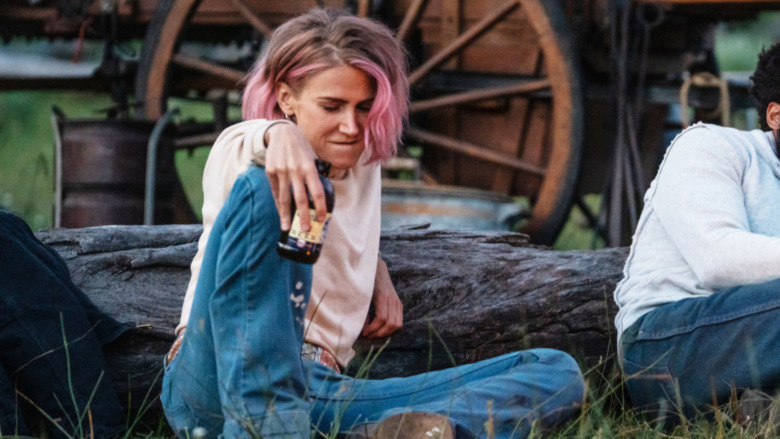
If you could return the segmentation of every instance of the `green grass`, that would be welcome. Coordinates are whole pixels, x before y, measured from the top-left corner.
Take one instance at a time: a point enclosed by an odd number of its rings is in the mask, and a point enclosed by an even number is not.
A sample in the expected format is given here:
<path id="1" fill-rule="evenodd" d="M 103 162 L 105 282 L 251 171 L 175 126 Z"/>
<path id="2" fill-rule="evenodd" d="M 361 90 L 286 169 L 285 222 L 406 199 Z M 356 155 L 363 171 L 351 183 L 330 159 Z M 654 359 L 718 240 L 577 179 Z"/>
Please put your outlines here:
<path id="1" fill-rule="evenodd" d="M 744 427 L 735 421 L 736 402 L 701 414 L 692 420 L 688 420 L 676 418 L 665 423 L 654 423 L 644 417 L 630 406 L 620 375 L 616 370 L 604 375 L 598 366 L 584 375 L 589 386 L 586 401 L 580 414 L 576 419 L 561 426 L 543 437 L 558 439 L 630 438 L 730 439 L 780 438 L 780 430 L 774 427 L 778 420 L 770 418 L 750 423 Z"/>
<path id="2" fill-rule="evenodd" d="M 587 388 L 586 398 L 580 412 L 575 418 L 548 431 L 532 433 L 531 438 L 566 439 L 610 439 L 617 438 L 636 439 L 668 438 L 681 439 L 765 439 L 780 438 L 779 430 L 774 429 L 775 420 L 769 419 L 751 423 L 745 428 L 735 421 L 734 412 L 736 405 L 730 404 L 700 415 L 694 420 L 677 420 L 664 423 L 654 423 L 644 417 L 631 407 L 619 371 L 604 364 L 600 364 L 591 368 L 583 367 Z M 159 431 L 150 433 L 136 432 L 129 433 L 125 438 L 173 439 Z M 311 436 L 318 438 L 334 438 L 338 436 L 333 432 L 324 432 L 319 436 Z M 370 363 L 364 368 L 370 368 Z"/>

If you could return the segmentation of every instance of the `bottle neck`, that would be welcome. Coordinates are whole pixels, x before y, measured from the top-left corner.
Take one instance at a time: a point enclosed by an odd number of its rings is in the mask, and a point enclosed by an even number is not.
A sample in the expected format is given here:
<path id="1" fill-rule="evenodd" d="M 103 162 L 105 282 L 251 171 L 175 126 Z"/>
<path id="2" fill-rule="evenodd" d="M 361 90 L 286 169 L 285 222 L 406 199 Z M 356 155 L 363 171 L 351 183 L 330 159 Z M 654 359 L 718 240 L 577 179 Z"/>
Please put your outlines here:
<path id="1" fill-rule="evenodd" d="M 331 163 L 325 161 L 320 159 L 316 159 L 315 162 L 318 172 L 321 176 L 328 177 L 329 177 L 330 172 L 331 168 Z"/>

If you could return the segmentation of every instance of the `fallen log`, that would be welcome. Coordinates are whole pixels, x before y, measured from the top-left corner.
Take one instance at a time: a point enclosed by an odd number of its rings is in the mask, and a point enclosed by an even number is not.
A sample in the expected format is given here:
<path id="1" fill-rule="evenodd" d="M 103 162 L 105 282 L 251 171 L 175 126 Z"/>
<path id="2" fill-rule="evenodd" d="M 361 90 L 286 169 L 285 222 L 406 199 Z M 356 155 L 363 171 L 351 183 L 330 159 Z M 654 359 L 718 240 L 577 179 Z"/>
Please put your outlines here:
<path id="1" fill-rule="evenodd" d="M 368 373 L 371 378 L 406 375 L 474 361 L 529 347 L 549 347 L 571 352 L 588 367 L 613 357 L 615 307 L 611 296 L 627 254 L 625 247 L 590 251 L 555 251 L 529 244 L 525 235 L 515 233 L 426 230 L 398 230 L 382 232 L 381 252 L 404 306 L 405 327 L 386 341 L 358 340 L 356 365 L 369 359 L 373 362 Z M 173 339 L 189 274 L 189 263 L 195 253 L 201 227 L 196 225 L 168 225 L 164 226 L 109 226 L 78 229 L 57 229 L 41 231 L 37 235 L 65 258 L 75 282 L 98 307 L 121 321 L 134 322 L 137 328 L 107 348 L 107 360 L 121 399 L 135 412 L 155 400 L 159 392 L 163 357 Z M 159 406 L 155 402 L 149 410 L 159 414 Z M 347 372 L 357 374 L 357 366 Z"/>

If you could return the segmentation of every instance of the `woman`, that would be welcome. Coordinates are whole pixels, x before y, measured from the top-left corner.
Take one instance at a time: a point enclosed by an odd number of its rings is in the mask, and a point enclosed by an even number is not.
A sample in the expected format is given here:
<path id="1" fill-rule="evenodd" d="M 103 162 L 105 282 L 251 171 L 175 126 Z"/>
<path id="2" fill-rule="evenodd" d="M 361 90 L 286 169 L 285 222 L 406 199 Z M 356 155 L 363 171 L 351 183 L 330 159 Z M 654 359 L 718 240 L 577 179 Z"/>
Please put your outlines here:
<path id="1" fill-rule="evenodd" d="M 215 143 L 204 171 L 204 232 L 193 266 L 194 291 L 185 298 L 180 335 L 169 356 L 162 397 L 169 422 L 181 438 L 197 427 L 205 428 L 209 437 L 310 437 L 311 428 L 321 432 L 342 431 L 369 432 L 381 421 L 404 420 L 403 412 L 426 412 L 432 414 L 407 417 L 423 424 L 430 420 L 444 423 L 423 425 L 433 435 L 471 437 L 482 434 L 490 415 L 497 437 L 525 436 L 534 422 L 546 427 L 566 418 L 578 409 L 585 388 L 577 364 L 567 354 L 547 349 L 512 354 L 456 369 L 381 381 L 357 380 L 338 373 L 353 357 L 352 345 L 358 336 L 385 337 L 402 325 L 402 308 L 379 254 L 380 207 L 380 161 L 391 156 L 399 142 L 407 112 L 408 91 L 404 52 L 387 28 L 372 21 L 316 9 L 281 26 L 273 35 L 266 53 L 248 76 L 243 109 L 245 121 L 226 130 Z M 330 162 L 336 204 L 320 259 L 313 267 L 280 258 L 275 249 L 280 230 L 290 229 L 290 186 L 298 210 L 307 212 L 306 189 L 313 195 L 316 218 L 325 220 L 323 191 L 314 167 L 314 157 Z M 375 304 L 376 316 L 367 322 L 370 303 Z M 310 226 L 307 214 L 300 218 L 304 229 Z"/>

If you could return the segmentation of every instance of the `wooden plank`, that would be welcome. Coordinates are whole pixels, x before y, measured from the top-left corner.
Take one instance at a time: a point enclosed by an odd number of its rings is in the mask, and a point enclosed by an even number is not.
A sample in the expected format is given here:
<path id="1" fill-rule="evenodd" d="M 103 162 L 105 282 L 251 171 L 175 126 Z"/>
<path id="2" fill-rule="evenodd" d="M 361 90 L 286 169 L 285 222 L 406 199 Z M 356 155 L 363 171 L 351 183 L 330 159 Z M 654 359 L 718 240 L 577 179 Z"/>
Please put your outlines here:
<path id="1" fill-rule="evenodd" d="M 522 150 L 520 154 L 520 159 L 525 162 L 544 168 L 549 160 L 549 152 L 551 149 L 548 135 L 552 112 L 549 102 L 536 100 L 531 102 L 526 123 L 526 130 L 522 139 Z M 515 192 L 522 195 L 535 196 L 538 192 L 542 180 L 526 174 L 518 176 L 515 185 Z"/>
<path id="2" fill-rule="evenodd" d="M 494 163 L 503 166 L 514 168 L 521 171 L 539 176 L 544 176 L 545 170 L 533 164 L 499 152 L 487 149 L 478 145 L 423 130 L 418 128 L 413 127 L 408 129 L 407 134 L 412 138 L 420 141 L 424 143 L 455 151 L 461 154 Z"/>
<path id="3" fill-rule="evenodd" d="M 413 84 L 421 80 L 436 68 L 456 54 L 465 47 L 478 38 L 495 24 L 501 20 L 504 16 L 519 6 L 517 0 L 509 0 L 498 9 L 470 28 L 456 39 L 452 41 L 429 59 L 420 67 L 410 74 L 409 78 L 409 82 Z"/>
<path id="4" fill-rule="evenodd" d="M 443 0 L 440 18 L 441 25 L 440 34 L 441 41 L 445 45 L 454 40 L 458 37 L 460 33 L 461 7 L 460 0 Z M 459 66 L 459 56 L 455 56 L 441 66 L 445 69 L 457 69 Z"/>
<path id="5" fill-rule="evenodd" d="M 0 5 L 0 16 L 9 17 L 13 17 L 16 19 L 21 20 L 40 21 L 55 18 L 59 15 L 55 7 L 45 7 L 35 8 L 24 6 Z"/>
<path id="6" fill-rule="evenodd" d="M 358 0 L 358 5 L 357 14 L 355 14 L 359 17 L 367 17 L 370 13 L 370 7 L 369 0 Z"/>
<path id="7" fill-rule="evenodd" d="M 181 66 L 191 69 L 207 73 L 211 75 L 227 79 L 228 80 L 237 83 L 242 80 L 245 75 L 245 72 L 235 69 L 221 66 L 200 60 L 200 59 L 179 54 L 175 54 L 172 58 L 173 62 Z"/>
<path id="8" fill-rule="evenodd" d="M 411 32 L 417 24 L 425 9 L 427 4 L 427 0 L 414 0 L 412 4 L 408 6 L 403 19 L 396 36 L 399 41 L 405 42 Z"/>
<path id="9" fill-rule="evenodd" d="M 469 91 L 420 101 L 416 101 L 411 104 L 410 110 L 412 113 L 431 110 L 431 109 L 454 105 L 477 102 L 483 100 L 510 96 L 532 92 L 549 88 L 550 83 L 546 78 L 532 81 L 522 82 L 515 85 L 504 87 L 494 87 Z"/>
<path id="10" fill-rule="evenodd" d="M 263 20 L 242 0 L 232 0 L 232 4 L 241 15 L 259 32 L 263 34 L 266 39 L 270 39 L 273 31 L 270 25 Z"/>
<path id="11" fill-rule="evenodd" d="M 529 111 L 531 100 L 527 97 L 519 97 L 512 100 L 513 104 L 511 110 L 507 116 L 507 121 L 502 130 L 505 134 L 509 130 L 505 127 L 517 127 L 513 130 L 516 135 L 512 136 L 510 146 L 503 148 L 502 152 L 517 157 L 520 152 L 524 150 L 524 143 L 527 138 L 527 133 L 529 129 Z M 527 175 L 518 176 L 517 172 L 509 169 L 498 168 L 494 174 L 492 179 L 491 190 L 502 193 L 512 193 L 514 180 L 520 179 L 529 180 Z M 538 70 L 542 60 L 541 50 L 537 47 L 533 52 L 529 51 L 532 55 L 526 58 L 533 60 L 534 66 L 534 70 Z M 549 84 L 549 80 L 545 81 Z"/>

